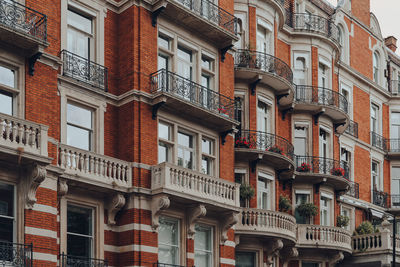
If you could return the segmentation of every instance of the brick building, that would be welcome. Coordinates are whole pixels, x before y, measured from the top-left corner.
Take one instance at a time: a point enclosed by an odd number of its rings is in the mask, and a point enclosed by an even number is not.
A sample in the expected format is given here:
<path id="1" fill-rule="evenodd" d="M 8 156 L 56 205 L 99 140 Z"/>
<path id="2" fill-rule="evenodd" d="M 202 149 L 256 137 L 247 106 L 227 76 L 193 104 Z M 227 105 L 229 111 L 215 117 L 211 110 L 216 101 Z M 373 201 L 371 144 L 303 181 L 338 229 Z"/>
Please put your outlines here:
<path id="1" fill-rule="evenodd" d="M 396 55 L 396 38 L 382 36 L 378 20 L 370 11 L 369 0 L 341 0 L 336 8 L 322 0 L 134 0 L 0 0 L 0 200 L 0 266 L 223 266 L 327 267 L 332 266 L 387 266 L 392 260 L 391 213 L 400 208 L 400 57 Z M 363 221 L 373 222 L 372 232 L 352 234 Z"/>

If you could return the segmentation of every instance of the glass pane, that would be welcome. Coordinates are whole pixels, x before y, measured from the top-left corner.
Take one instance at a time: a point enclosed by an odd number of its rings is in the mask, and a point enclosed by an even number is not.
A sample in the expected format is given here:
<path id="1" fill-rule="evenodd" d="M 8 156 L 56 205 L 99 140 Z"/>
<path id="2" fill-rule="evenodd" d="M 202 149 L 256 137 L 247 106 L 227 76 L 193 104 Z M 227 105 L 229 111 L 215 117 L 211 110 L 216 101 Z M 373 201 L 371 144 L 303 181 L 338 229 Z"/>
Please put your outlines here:
<path id="1" fill-rule="evenodd" d="M 179 264 L 179 221 L 175 219 L 162 217 L 160 219 L 160 224 L 158 232 L 159 254 L 159 259 L 160 263 L 173 264 Z"/>
<path id="2" fill-rule="evenodd" d="M 212 228 L 210 227 L 208 227 L 196 225 L 196 230 L 194 240 L 195 238 L 194 246 L 195 244 L 195 251 L 198 250 L 205 250 L 210 251 L 212 248 Z"/>
<path id="3" fill-rule="evenodd" d="M 206 75 L 202 75 L 201 80 L 201 84 L 202 86 L 207 88 L 210 89 L 210 77 Z"/>
<path id="4" fill-rule="evenodd" d="M 252 267 L 256 266 L 255 261 L 255 253 L 251 252 L 236 252 L 236 266 L 239 267 Z"/>
<path id="5" fill-rule="evenodd" d="M 167 145 L 163 143 L 159 143 L 158 150 L 158 163 L 167 162 L 169 161 L 169 155 L 168 157 L 169 149 Z"/>
<path id="6" fill-rule="evenodd" d="M 13 239 L 13 219 L 4 218 L 0 217 L 0 242 L 3 241 L 11 242 L 15 241 Z"/>
<path id="7" fill-rule="evenodd" d="M 72 256 L 76 256 L 88 258 L 91 258 L 92 246 L 92 238 L 90 237 L 71 235 L 73 234 L 67 234 L 67 254 Z"/>
<path id="8" fill-rule="evenodd" d="M 181 47 L 178 47 L 178 57 L 188 62 L 192 62 L 192 52 L 189 50 L 185 49 Z"/>
<path id="9" fill-rule="evenodd" d="M 202 58 L 202 67 L 209 70 L 212 70 L 212 65 L 211 60 L 207 59 L 203 57 Z"/>
<path id="10" fill-rule="evenodd" d="M 92 111 L 69 103 L 67 105 L 67 122 L 70 123 L 89 129 L 92 129 Z"/>
<path id="11" fill-rule="evenodd" d="M 14 217 L 14 186 L 12 185 L 0 183 L 0 216 L 5 216 Z"/>
<path id="12" fill-rule="evenodd" d="M 158 58 L 158 70 L 164 69 L 167 70 L 169 69 L 169 59 L 168 57 L 163 55 L 159 55 Z"/>
<path id="13" fill-rule="evenodd" d="M 306 155 L 306 139 L 304 138 L 299 138 L 295 137 L 294 142 L 294 154 L 297 155 Z"/>
<path id="14" fill-rule="evenodd" d="M 209 140 L 203 139 L 202 142 L 202 152 L 210 155 L 212 154 L 212 142 Z"/>
<path id="15" fill-rule="evenodd" d="M 79 128 L 74 126 L 68 125 L 67 126 L 67 145 L 73 146 L 84 150 L 89 150 L 91 149 L 90 144 L 90 139 L 91 139 L 90 135 L 90 131 Z"/>
<path id="16" fill-rule="evenodd" d="M 162 123 L 159 123 L 158 126 L 158 134 L 159 138 L 164 138 L 162 139 L 170 140 L 170 126 L 166 124 Z"/>
<path id="17" fill-rule="evenodd" d="M 178 144 L 182 146 L 189 147 L 187 148 L 192 148 L 193 146 L 192 136 L 191 136 L 187 134 L 181 133 L 179 131 L 178 136 Z"/>
<path id="18" fill-rule="evenodd" d="M 86 208 L 70 205 L 68 205 L 67 212 L 67 232 L 72 233 L 91 236 L 93 232 L 92 226 L 93 222 L 92 219 L 92 209 Z"/>
<path id="19" fill-rule="evenodd" d="M 67 23 L 72 26 L 85 32 L 91 34 L 92 32 L 92 19 L 86 17 L 76 13 L 70 10 L 68 10 L 67 17 Z"/>
<path id="20" fill-rule="evenodd" d="M 90 58 L 89 57 L 89 49 L 90 39 L 87 35 L 72 28 L 67 29 L 67 47 L 68 51 L 78 55 L 86 59 Z"/>
<path id="21" fill-rule="evenodd" d="M 158 46 L 164 48 L 168 50 L 170 49 L 170 42 L 168 38 L 163 36 L 159 36 L 158 39 Z"/>
<path id="22" fill-rule="evenodd" d="M 15 71 L 5 67 L 1 66 L 0 67 L 0 83 L 7 86 L 15 88 Z"/>
<path id="23" fill-rule="evenodd" d="M 205 174 L 209 175 L 213 174 L 211 173 L 212 167 L 212 161 L 211 159 L 206 157 L 202 157 L 202 172 Z"/>
<path id="24" fill-rule="evenodd" d="M 13 98 L 11 94 L 7 94 L 7 93 L 0 92 L 0 112 L 8 115 L 12 115 L 13 113 Z"/>

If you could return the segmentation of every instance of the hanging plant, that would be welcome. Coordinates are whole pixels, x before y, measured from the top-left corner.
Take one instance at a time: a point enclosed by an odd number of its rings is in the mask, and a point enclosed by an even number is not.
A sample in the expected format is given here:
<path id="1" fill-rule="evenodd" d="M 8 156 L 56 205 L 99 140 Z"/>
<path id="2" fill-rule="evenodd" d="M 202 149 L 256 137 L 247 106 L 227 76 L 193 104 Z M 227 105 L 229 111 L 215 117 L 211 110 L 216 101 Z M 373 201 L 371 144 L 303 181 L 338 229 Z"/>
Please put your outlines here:
<path id="1" fill-rule="evenodd" d="M 374 228 L 371 222 L 367 221 L 364 221 L 356 228 L 355 233 L 359 235 L 370 234 L 374 233 Z"/>
<path id="2" fill-rule="evenodd" d="M 285 212 L 289 211 L 290 209 L 291 211 L 291 207 L 290 200 L 286 197 L 281 195 L 279 199 L 279 210 Z"/>
<path id="3" fill-rule="evenodd" d="M 255 193 L 255 190 L 251 185 L 247 184 L 241 184 L 240 187 L 240 197 L 244 200 L 249 200 L 254 197 Z"/>
<path id="4" fill-rule="evenodd" d="M 312 203 L 303 203 L 296 207 L 297 212 L 302 216 L 306 217 L 307 218 L 311 218 L 312 216 L 316 216 L 318 213 L 318 207 Z"/>
<path id="5" fill-rule="evenodd" d="M 349 224 L 349 217 L 344 215 L 340 215 L 338 216 L 337 217 L 337 227 L 347 227 Z"/>

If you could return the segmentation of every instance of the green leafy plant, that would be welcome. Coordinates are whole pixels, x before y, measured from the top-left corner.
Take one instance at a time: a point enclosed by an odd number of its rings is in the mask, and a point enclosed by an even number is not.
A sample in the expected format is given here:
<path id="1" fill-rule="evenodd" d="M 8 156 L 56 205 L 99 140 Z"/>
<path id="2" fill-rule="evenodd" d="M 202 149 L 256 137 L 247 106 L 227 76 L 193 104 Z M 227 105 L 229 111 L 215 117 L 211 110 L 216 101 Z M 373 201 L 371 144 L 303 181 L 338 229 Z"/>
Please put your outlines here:
<path id="1" fill-rule="evenodd" d="M 318 214 L 318 207 L 312 203 L 303 203 L 296 207 L 297 212 L 302 216 L 309 218 Z"/>
<path id="2" fill-rule="evenodd" d="M 286 197 L 281 195 L 279 199 L 279 210 L 282 211 L 286 212 L 290 210 L 291 210 L 292 206 L 291 208 L 290 200 Z"/>
<path id="3" fill-rule="evenodd" d="M 255 190 L 251 185 L 247 184 L 241 184 L 240 187 L 240 197 L 244 200 L 248 200 L 254 197 L 255 193 Z"/>
<path id="4" fill-rule="evenodd" d="M 367 221 L 364 221 L 356 228 L 355 233 L 359 235 L 370 234 L 374 233 L 374 228 L 371 222 Z"/>
<path id="5" fill-rule="evenodd" d="M 347 227 L 349 224 L 349 217 L 344 215 L 340 215 L 338 216 L 337 217 L 337 227 Z"/>

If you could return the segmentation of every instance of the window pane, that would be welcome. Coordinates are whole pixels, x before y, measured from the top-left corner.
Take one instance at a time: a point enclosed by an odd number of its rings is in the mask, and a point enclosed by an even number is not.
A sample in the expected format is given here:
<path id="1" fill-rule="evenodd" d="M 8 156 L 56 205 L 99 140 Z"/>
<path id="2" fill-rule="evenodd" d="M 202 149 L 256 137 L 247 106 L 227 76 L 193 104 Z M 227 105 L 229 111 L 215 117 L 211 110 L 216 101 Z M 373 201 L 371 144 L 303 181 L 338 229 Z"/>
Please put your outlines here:
<path id="1" fill-rule="evenodd" d="M 3 216 L 14 217 L 14 186 L 12 185 L 0 183 L 0 216 Z"/>
<path id="2" fill-rule="evenodd" d="M 85 17 L 70 10 L 68 10 L 67 21 L 68 24 L 87 33 L 91 34 L 92 32 L 92 19 Z"/>
<path id="3" fill-rule="evenodd" d="M 255 261 L 255 253 L 251 252 L 236 252 L 236 266 L 241 267 L 252 267 L 256 266 Z"/>
<path id="4" fill-rule="evenodd" d="M 68 125 L 67 126 L 67 145 L 73 146 L 84 150 L 89 150 L 91 149 L 90 144 L 90 139 L 91 139 L 90 135 L 90 131 L 79 128 L 74 126 Z"/>
<path id="5" fill-rule="evenodd" d="M 207 227 L 196 225 L 196 230 L 194 239 L 195 255 L 195 266 L 198 267 L 198 266 L 203 267 L 208 267 L 212 266 L 212 229 L 211 227 Z"/>
<path id="6" fill-rule="evenodd" d="M 5 67 L 1 66 L 0 67 L 0 83 L 7 86 L 15 88 L 15 71 Z"/>
<path id="7" fill-rule="evenodd" d="M 212 154 L 212 142 L 208 140 L 204 139 L 202 141 L 202 152 L 210 155 Z"/>
<path id="8" fill-rule="evenodd" d="M 15 241 L 13 239 L 13 219 L 5 218 L 0 217 L 0 241 L 6 241 L 11 242 Z M 0 258 L 1 260 L 1 255 Z"/>
<path id="9" fill-rule="evenodd" d="M 12 95 L 4 92 L 0 92 L 0 112 L 8 115 L 12 115 L 13 111 L 13 100 Z"/>
<path id="10" fill-rule="evenodd" d="M 158 58 L 158 70 L 164 69 L 167 70 L 169 69 L 169 59 L 168 57 L 163 55 L 159 55 Z"/>
<path id="11" fill-rule="evenodd" d="M 77 256 L 81 257 L 90 258 L 92 253 L 92 238 L 90 237 L 80 236 L 68 234 L 67 237 L 67 254 L 73 256 Z"/>
<path id="12" fill-rule="evenodd" d="M 68 205 L 67 212 L 67 232 L 72 233 L 91 236 L 92 234 L 92 209 L 86 208 L 70 205 Z"/>
<path id="13" fill-rule="evenodd" d="M 202 67 L 205 69 L 212 70 L 212 65 L 211 60 L 207 59 L 203 57 L 202 58 Z"/>
<path id="14" fill-rule="evenodd" d="M 206 157 L 202 157 L 202 171 L 204 174 L 211 175 L 212 173 L 212 161 L 211 159 Z"/>
<path id="15" fill-rule="evenodd" d="M 162 139 L 170 140 L 170 126 L 166 124 L 162 123 L 159 123 L 158 126 L 158 134 L 159 138 L 164 138 Z"/>
<path id="16" fill-rule="evenodd" d="M 92 111 L 69 103 L 67 105 L 67 122 L 70 123 L 89 129 L 92 129 Z"/>
<path id="17" fill-rule="evenodd" d="M 159 143 L 158 150 L 158 163 L 167 162 L 169 161 L 169 155 L 168 157 L 169 149 L 167 145 L 163 143 Z"/>
<path id="18" fill-rule="evenodd" d="M 178 47 L 178 57 L 179 57 L 184 60 L 188 62 L 192 62 L 192 53 L 191 51 L 181 47 Z"/>
<path id="19" fill-rule="evenodd" d="M 161 36 L 159 36 L 158 39 L 158 46 L 169 50 L 170 48 L 170 41 L 167 37 Z"/>
<path id="20" fill-rule="evenodd" d="M 189 147 L 187 148 L 192 148 L 193 146 L 192 136 L 182 133 L 178 133 L 178 144 L 182 146 Z"/>
<path id="21" fill-rule="evenodd" d="M 159 259 L 160 263 L 171 264 L 179 264 L 179 224 L 178 220 L 167 218 L 162 217 L 160 220 L 160 224 L 158 232 L 159 233 L 158 237 L 159 247 Z"/>

